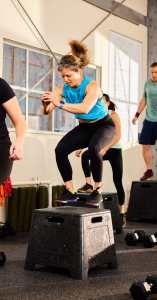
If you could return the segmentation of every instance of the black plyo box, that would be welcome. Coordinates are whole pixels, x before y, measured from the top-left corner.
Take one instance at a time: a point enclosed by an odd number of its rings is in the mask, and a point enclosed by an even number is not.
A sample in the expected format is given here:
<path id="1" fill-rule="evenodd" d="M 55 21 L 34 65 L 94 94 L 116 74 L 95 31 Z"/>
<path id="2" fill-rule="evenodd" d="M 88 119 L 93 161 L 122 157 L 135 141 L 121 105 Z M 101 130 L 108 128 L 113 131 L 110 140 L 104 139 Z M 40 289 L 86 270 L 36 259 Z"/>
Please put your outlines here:
<path id="1" fill-rule="evenodd" d="M 69 270 L 72 277 L 80 279 L 87 279 L 89 269 L 98 266 L 106 266 L 110 268 L 117 268 L 117 262 L 112 225 L 111 215 L 109 210 L 105 210 L 81 207 L 62 206 L 64 207 L 42 209 L 34 210 L 33 214 L 32 223 L 29 239 L 27 253 L 25 263 L 25 270 L 35 270 L 36 265 L 59 267 Z"/>
<path id="2" fill-rule="evenodd" d="M 111 212 L 112 220 L 113 224 L 113 228 L 116 232 L 117 233 L 121 233 L 122 229 L 122 218 L 121 218 L 118 206 L 118 198 L 116 193 L 102 193 L 103 201 L 101 207 L 105 209 L 109 209 Z M 86 200 L 90 193 L 77 193 L 80 199 L 80 201 L 78 201 L 76 205 L 79 206 L 86 206 Z"/>
<path id="3" fill-rule="evenodd" d="M 148 180 L 150 181 L 136 181 L 132 182 L 132 185 L 130 193 L 129 203 L 127 213 L 127 220 L 130 221 L 141 221 L 146 220 L 150 221 L 157 222 L 157 181 L 152 181 Z"/>

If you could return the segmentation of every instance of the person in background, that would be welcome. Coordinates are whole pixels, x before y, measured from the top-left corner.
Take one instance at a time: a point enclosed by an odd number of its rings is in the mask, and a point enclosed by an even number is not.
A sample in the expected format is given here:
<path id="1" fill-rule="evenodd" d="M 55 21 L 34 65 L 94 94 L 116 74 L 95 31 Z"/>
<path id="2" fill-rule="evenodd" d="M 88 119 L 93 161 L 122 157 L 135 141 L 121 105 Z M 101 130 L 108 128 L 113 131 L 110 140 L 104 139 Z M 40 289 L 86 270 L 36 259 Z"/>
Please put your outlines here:
<path id="1" fill-rule="evenodd" d="M 115 104 L 111 101 L 109 95 L 108 95 L 104 93 L 103 98 L 108 107 L 108 111 L 115 125 L 116 132 L 115 133 L 114 139 L 112 141 L 113 145 L 111 147 L 107 152 L 105 148 L 105 152 L 103 156 L 103 160 L 105 161 L 109 161 L 112 168 L 113 176 L 113 181 L 116 187 L 119 204 L 119 210 L 124 220 L 125 208 L 124 209 L 125 198 L 125 194 L 122 180 L 123 172 L 122 146 L 121 139 L 120 141 L 121 135 L 121 125 L 119 116 L 115 110 L 116 108 Z M 87 150 L 82 153 L 82 149 L 75 152 L 76 156 L 81 156 L 82 167 L 85 177 L 85 185 L 84 185 L 78 189 L 78 193 L 85 192 L 92 192 L 93 190 L 92 180 L 91 176 L 90 159 L 89 151 Z"/>
<path id="2" fill-rule="evenodd" d="M 25 130 L 26 126 L 25 125 L 25 121 L 20 109 L 19 104 L 14 92 L 7 82 L 4 79 L 0 78 L 0 206 L 4 206 L 6 198 L 10 195 L 11 189 L 11 185 L 10 176 L 12 168 L 13 162 L 14 160 L 18 160 L 22 159 L 23 155 L 23 146 Z M 15 128 L 16 138 L 14 143 L 11 143 L 9 135 L 6 124 L 6 116 L 8 115 L 12 122 Z"/>
<path id="3" fill-rule="evenodd" d="M 146 114 L 145 119 L 143 123 L 143 127 L 139 138 L 139 142 L 142 146 L 143 159 L 144 159 L 146 167 L 146 170 L 140 179 L 142 181 L 146 180 L 152 177 L 153 177 L 153 155 L 151 146 L 154 145 L 157 139 L 157 62 L 155 62 L 151 64 L 151 79 L 150 79 L 145 83 L 143 96 L 139 103 L 137 111 L 132 121 L 135 125 L 137 121 L 142 112 L 146 109 Z"/>

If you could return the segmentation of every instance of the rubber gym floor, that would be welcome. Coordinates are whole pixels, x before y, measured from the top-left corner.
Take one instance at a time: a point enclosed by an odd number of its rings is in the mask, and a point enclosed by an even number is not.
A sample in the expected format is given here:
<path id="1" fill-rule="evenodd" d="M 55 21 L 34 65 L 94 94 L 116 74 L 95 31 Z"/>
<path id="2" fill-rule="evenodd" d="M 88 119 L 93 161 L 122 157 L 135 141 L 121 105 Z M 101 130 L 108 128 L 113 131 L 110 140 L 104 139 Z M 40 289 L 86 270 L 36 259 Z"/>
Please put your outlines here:
<path id="1" fill-rule="evenodd" d="M 119 267 L 115 270 L 109 270 L 105 268 L 95 268 L 89 271 L 88 280 L 84 281 L 73 279 L 71 278 L 69 273 L 60 269 L 50 269 L 42 268 L 36 271 L 28 271 L 24 270 L 24 263 L 27 246 L 28 234 L 21 234 L 1 239 L 0 242 L 0 251 L 4 251 L 7 256 L 7 263 L 2 267 L 0 267 L 0 299 L 3 300 L 9 299 L 16 300 L 72 300 L 76 299 L 81 300 L 128 300 L 132 298 L 129 292 L 129 288 L 134 280 L 144 280 L 147 275 L 150 274 L 157 275 L 157 247 L 146 249 L 141 245 L 134 247 L 129 247 L 125 245 L 124 236 L 126 232 L 138 229 L 143 229 L 148 233 L 153 233 L 157 231 L 157 224 L 143 223 L 128 223 L 122 234 L 115 235 L 115 239 L 117 255 Z M 157 295 L 149 298 L 150 299 L 157 299 Z"/>

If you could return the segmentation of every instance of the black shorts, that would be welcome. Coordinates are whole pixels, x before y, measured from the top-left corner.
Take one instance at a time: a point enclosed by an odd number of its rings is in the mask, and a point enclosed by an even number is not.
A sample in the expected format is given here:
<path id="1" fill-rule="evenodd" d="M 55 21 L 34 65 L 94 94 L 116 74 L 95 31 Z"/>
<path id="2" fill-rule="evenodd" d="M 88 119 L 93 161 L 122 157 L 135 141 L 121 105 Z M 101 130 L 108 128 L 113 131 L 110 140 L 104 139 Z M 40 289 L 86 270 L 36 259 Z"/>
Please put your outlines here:
<path id="1" fill-rule="evenodd" d="M 0 143 L 0 184 L 2 183 L 10 176 L 12 168 L 13 162 L 14 161 L 9 158 L 10 143 Z"/>
<path id="2" fill-rule="evenodd" d="M 157 122 L 152 122 L 145 119 L 143 123 L 143 127 L 139 138 L 139 144 L 146 145 L 154 145 L 157 139 Z"/>

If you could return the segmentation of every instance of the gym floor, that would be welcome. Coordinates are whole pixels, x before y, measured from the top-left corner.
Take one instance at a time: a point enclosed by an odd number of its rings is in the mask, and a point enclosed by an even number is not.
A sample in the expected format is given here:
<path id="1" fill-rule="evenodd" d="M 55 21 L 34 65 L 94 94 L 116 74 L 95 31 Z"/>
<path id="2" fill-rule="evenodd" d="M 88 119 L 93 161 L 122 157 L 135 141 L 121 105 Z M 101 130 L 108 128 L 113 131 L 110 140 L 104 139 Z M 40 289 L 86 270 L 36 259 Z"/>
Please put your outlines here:
<path id="1" fill-rule="evenodd" d="M 126 232 L 138 229 L 143 229 L 148 233 L 153 233 L 157 231 L 157 224 L 143 223 L 129 223 L 126 227 L 123 233 L 115 236 L 117 255 L 119 266 L 117 270 L 110 270 L 102 268 L 95 268 L 89 272 L 89 277 L 87 281 L 76 280 L 71 278 L 68 272 L 61 270 L 47 269 L 43 268 L 37 271 L 24 271 L 24 263 L 27 246 L 28 235 L 24 234 L 19 234 L 15 236 L 4 238 L 0 240 L 0 251 L 4 251 L 7 256 L 7 263 L 2 267 L 0 267 L 0 299 L 3 300 L 9 299 L 14 300 L 43 300 L 47 299 L 52 300 L 72 300 L 76 299 L 81 300 L 126 300 L 133 299 L 129 293 L 129 288 L 134 280 L 144 280 L 147 275 L 150 274 L 157 275 L 157 246 L 149 249 L 144 249 L 141 245 L 134 247 L 129 247 L 124 244 L 124 236 Z M 156 299 L 156 294 L 154 297 L 150 297 L 149 299 Z"/>

